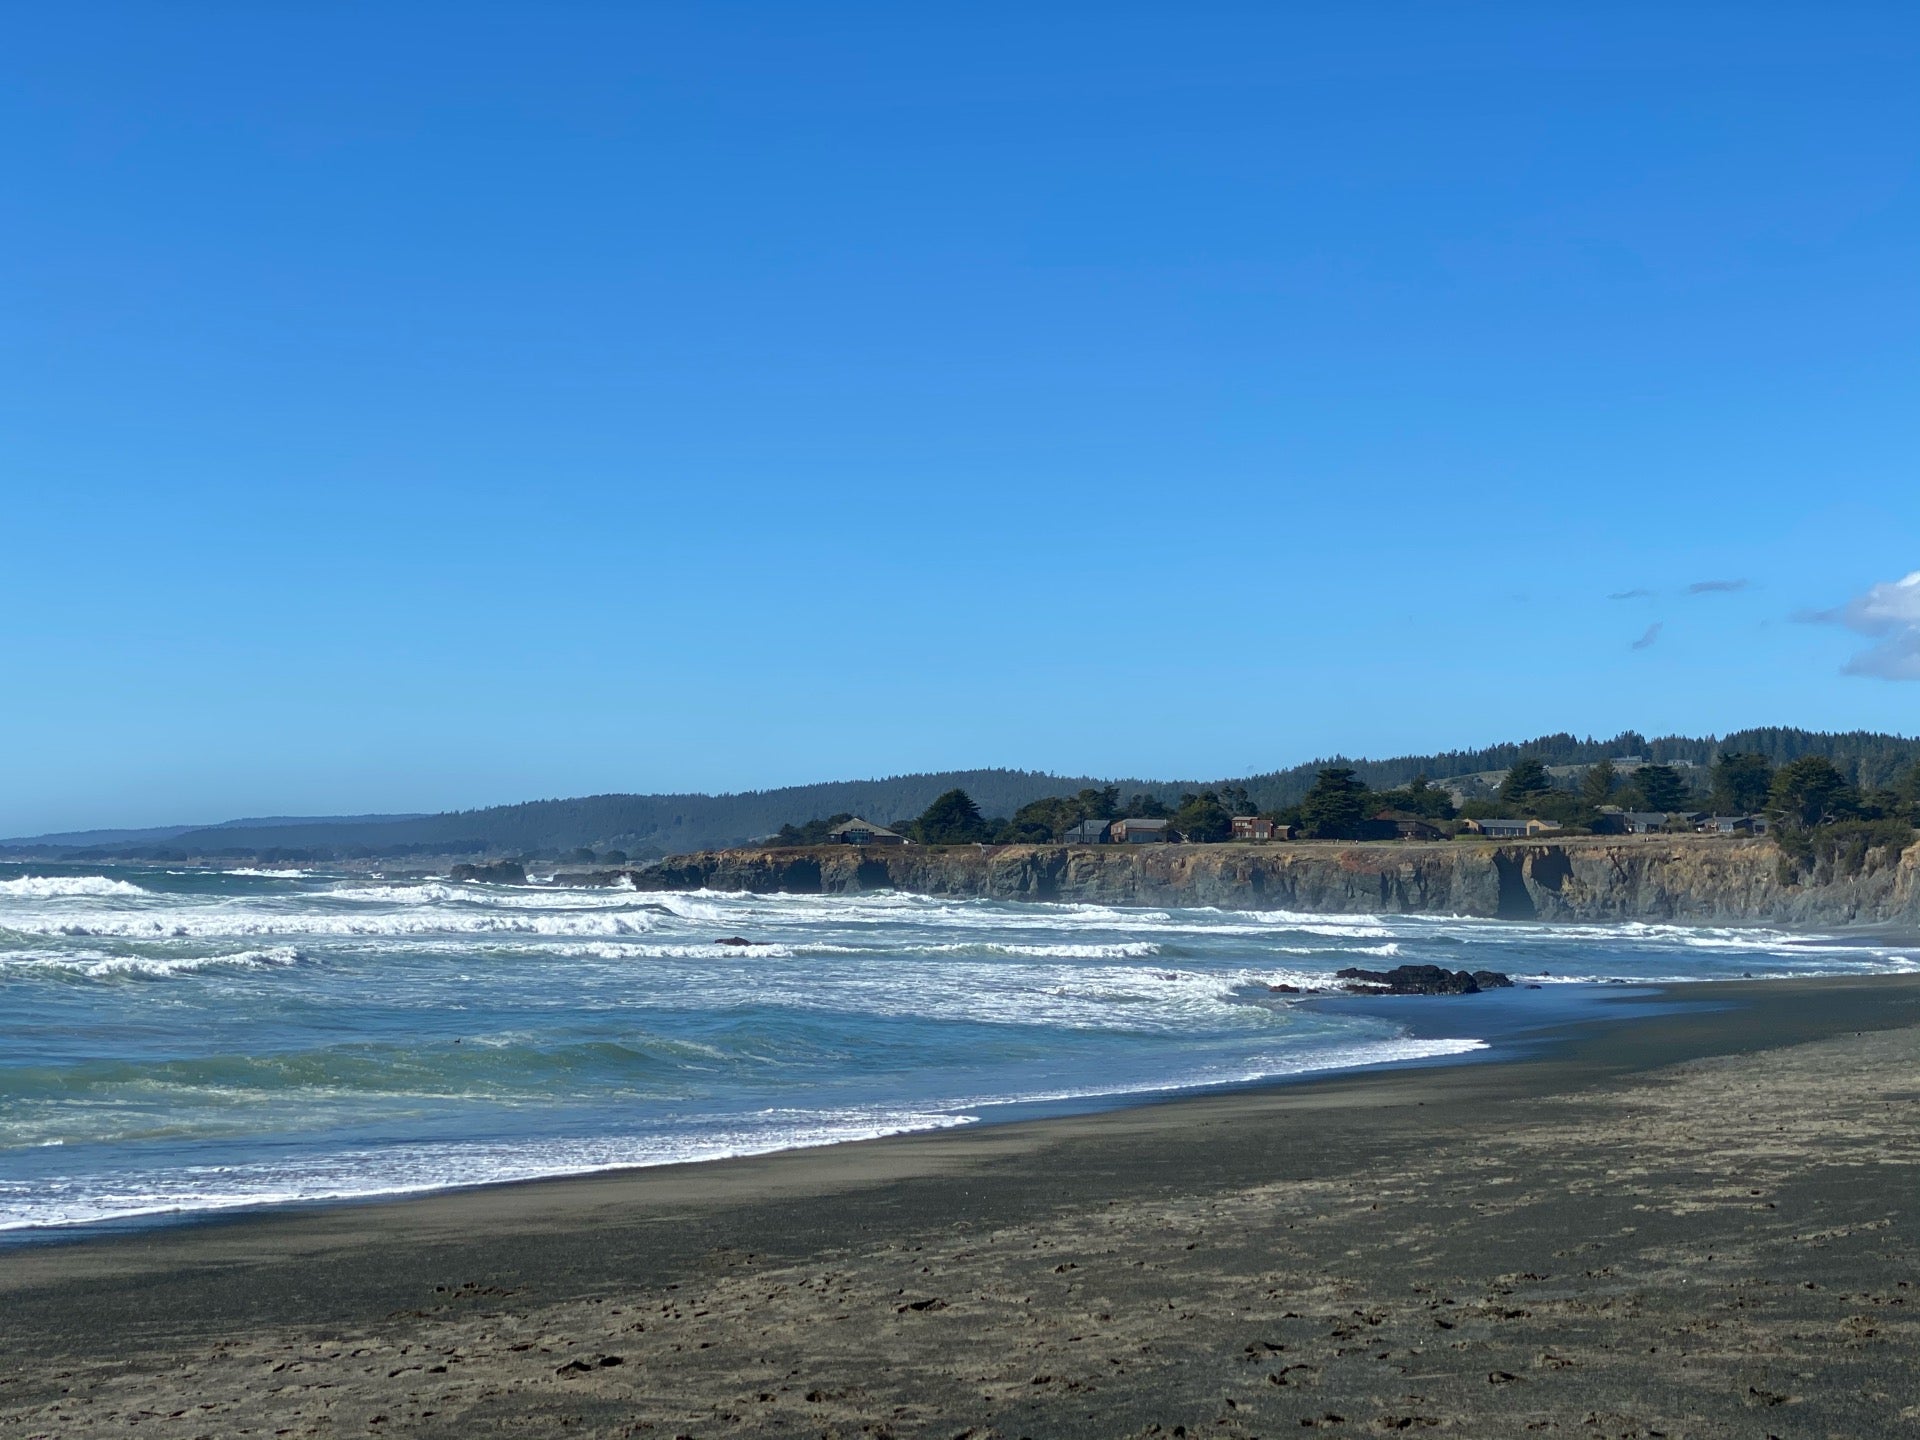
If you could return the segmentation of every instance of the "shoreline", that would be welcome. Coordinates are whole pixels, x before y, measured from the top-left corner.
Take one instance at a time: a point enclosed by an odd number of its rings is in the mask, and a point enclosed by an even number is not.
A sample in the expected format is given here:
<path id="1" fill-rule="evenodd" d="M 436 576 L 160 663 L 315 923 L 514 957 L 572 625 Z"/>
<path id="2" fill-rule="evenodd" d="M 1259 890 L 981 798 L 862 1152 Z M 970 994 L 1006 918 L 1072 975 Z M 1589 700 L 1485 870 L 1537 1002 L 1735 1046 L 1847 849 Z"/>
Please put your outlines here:
<path id="1" fill-rule="evenodd" d="M 1732 981 L 1691 982 L 1562 981 L 1541 985 L 1521 976 L 1511 988 L 1484 991 L 1470 997 L 1389 995 L 1328 991 L 1303 995 L 1291 1002 L 1302 1010 L 1392 1021 L 1402 1028 L 1397 1038 L 1367 1042 L 1371 1046 L 1442 1044 L 1460 1048 L 1185 1085 L 954 1103 L 944 1111 L 944 1122 L 868 1136 L 684 1160 L 610 1164 L 569 1171 L 452 1185 L 148 1211 L 69 1223 L 0 1228 L 0 1257 L 50 1246 L 84 1245 L 168 1231 L 212 1227 L 337 1210 L 402 1205 L 461 1195 L 766 1160 L 1006 1126 L 1037 1125 L 1167 1105 L 1458 1065 L 1505 1065 L 1547 1049 L 1588 1027 L 1608 1022 L 1612 1008 L 1626 1005 L 1639 1018 L 1707 1004 L 1709 991 L 1752 983 L 1809 984 L 1809 977 L 1779 977 L 1770 982 Z M 1702 990 L 1701 995 L 1675 1002 L 1663 994 L 1681 984 Z"/>
<path id="2" fill-rule="evenodd" d="M 548 1271 L 553 1249 L 573 1250 L 581 1227 L 613 1226 L 635 1240 L 659 1218 L 699 1207 L 723 1230 L 772 1206 L 811 1212 L 799 1232 L 823 1241 L 852 1220 L 810 1211 L 858 1196 L 929 1218 L 986 1220 L 997 1208 L 973 1189 L 948 1190 L 947 1179 L 1014 1167 L 1026 1183 L 1067 1199 L 1092 1169 L 1121 1184 L 1101 1155 L 1140 1146 L 1179 1150 L 1203 1172 L 1234 1165 L 1201 1154 L 1210 1131 L 1328 1130 L 1339 1116 L 1366 1122 L 1341 1136 L 1356 1151 L 1403 1142 L 1415 1110 L 1422 1126 L 1459 1123 L 1479 1109 L 1561 1098 L 1696 1062 L 1920 1025 L 1920 974 L 1635 986 L 1595 1000 L 1590 1017 L 1550 1026 L 1508 1055 L 1470 1063 L 1411 1063 L 1261 1082 L 1098 1109 L 741 1157 L 536 1179 L 398 1197 L 209 1214 L 174 1224 L 65 1235 L 0 1251 L 0 1342 L 10 1350 L 68 1347 L 118 1350 L 134 1337 L 96 1330 L 96 1306 L 108 1291 L 120 1295 L 113 1313 L 138 1333 L 182 1340 L 236 1325 L 365 1322 L 424 1280 L 417 1263 L 392 1266 L 377 1257 L 403 1250 L 431 1250 L 440 1267 Z M 1459 1001 L 1373 997 L 1308 1003 L 1422 1011 L 1439 1022 Z M 691 1259 L 686 1242 L 642 1246 L 657 1266 L 683 1271 Z M 283 1290 L 288 1273 L 328 1256 L 326 1284 Z M 235 1272 L 254 1272 L 261 1284 L 250 1298 L 230 1288 Z M 1078 1173 L 1039 1174 L 1066 1159 Z"/>
<path id="3" fill-rule="evenodd" d="M 1259 1436 L 1433 1429 L 1474 1436 L 1899 1434 L 1920 1415 L 1910 1383 L 1920 1359 L 1920 975 L 1663 987 L 1504 1063 L 1354 1072 L 1074 1116 L 902 1136 L 813 1150 L 244 1217 L 7 1252 L 0 1268 L 0 1435 L 314 1435 L 895 1436 Z"/>

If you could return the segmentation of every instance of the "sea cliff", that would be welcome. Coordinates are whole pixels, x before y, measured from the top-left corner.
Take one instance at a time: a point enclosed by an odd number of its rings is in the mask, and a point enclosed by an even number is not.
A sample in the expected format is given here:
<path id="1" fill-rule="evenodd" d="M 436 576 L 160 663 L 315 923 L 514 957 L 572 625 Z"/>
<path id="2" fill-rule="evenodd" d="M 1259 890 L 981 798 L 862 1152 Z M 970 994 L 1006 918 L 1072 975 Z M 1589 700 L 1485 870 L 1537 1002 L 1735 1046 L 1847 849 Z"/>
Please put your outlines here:
<path id="1" fill-rule="evenodd" d="M 1920 844 L 1900 854 L 1872 851 L 1857 872 L 1796 874 L 1770 842 L 1675 835 L 1671 837 L 1585 837 L 1510 843 L 1306 843 L 1126 846 L 874 847 L 741 848 L 675 856 L 630 876 L 637 888 L 844 894 L 888 889 L 932 895 L 1030 901 L 1280 909 L 1328 913 L 1441 913 L 1523 920 L 1582 921 L 1638 920 L 1733 925 L 1766 923 L 1795 926 L 1920 925 Z"/>

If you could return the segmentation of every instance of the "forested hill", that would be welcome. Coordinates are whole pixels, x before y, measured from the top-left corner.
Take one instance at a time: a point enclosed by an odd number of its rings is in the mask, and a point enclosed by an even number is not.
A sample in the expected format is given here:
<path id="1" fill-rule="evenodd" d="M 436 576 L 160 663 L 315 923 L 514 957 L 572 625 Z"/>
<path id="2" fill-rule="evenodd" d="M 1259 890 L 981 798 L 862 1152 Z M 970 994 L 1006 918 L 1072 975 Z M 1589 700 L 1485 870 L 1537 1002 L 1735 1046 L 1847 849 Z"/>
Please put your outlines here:
<path id="1" fill-rule="evenodd" d="M 1319 769 L 1332 765 L 1350 767 L 1371 790 L 1390 790 L 1422 774 L 1434 781 L 1509 768 L 1522 757 L 1533 757 L 1550 766 L 1583 764 L 1635 755 L 1655 763 L 1688 762 L 1705 767 L 1720 753 L 1759 754 L 1775 767 L 1810 754 L 1831 759 L 1854 783 L 1868 789 L 1886 786 L 1920 757 L 1920 739 L 1873 732 L 1826 733 L 1783 727 L 1765 727 L 1739 731 L 1723 737 L 1647 737 L 1630 730 L 1608 739 L 1580 738 L 1565 732 L 1480 749 L 1373 760 L 1330 757 L 1240 781 L 1260 808 L 1281 808 L 1299 801 L 1311 786 Z"/>
<path id="2" fill-rule="evenodd" d="M 1176 799 L 1181 785 L 1057 776 L 1041 772 L 988 769 L 907 775 L 867 781 L 836 782 L 726 795 L 610 795 L 547 800 L 399 820 L 365 823 L 293 822 L 251 827 L 222 827 L 188 831 L 165 840 L 162 848 L 175 852 L 368 850 L 394 854 L 429 851 L 530 853 L 587 847 L 602 850 L 617 848 L 637 856 L 738 844 L 818 816 L 851 812 L 884 824 L 916 817 L 938 794 L 963 787 L 990 814 L 1009 814 L 1036 798 L 1105 783 Z"/>
<path id="3" fill-rule="evenodd" d="M 550 800 L 427 816 L 254 821 L 191 829 L 142 843 L 96 841 L 87 849 L 34 844 L 34 851 L 174 857 L 307 852 L 316 855 L 455 853 L 525 854 L 620 849 L 634 858 L 743 843 L 816 818 L 852 813 L 884 824 L 909 820 L 948 789 L 965 789 L 986 816 L 1009 816 L 1031 800 L 1113 784 L 1124 800 L 1141 793 L 1175 805 L 1183 792 L 1228 785 L 1244 786 L 1252 803 L 1267 811 L 1300 801 L 1324 765 L 1349 766 L 1372 790 L 1391 790 L 1421 773 L 1436 780 L 1506 769 L 1525 755 L 1552 765 L 1577 765 L 1634 754 L 1655 762 L 1687 761 L 1704 767 L 1723 751 L 1760 754 L 1776 766 L 1806 755 L 1824 755 L 1863 788 L 1883 787 L 1920 758 L 1920 739 L 1866 732 L 1833 734 L 1769 727 L 1719 737 L 1646 737 L 1631 731 L 1603 740 L 1562 733 L 1477 749 L 1369 760 L 1331 757 L 1255 776 L 1203 781 L 1142 781 L 995 769 L 940 772 L 721 795 L 610 795 Z"/>

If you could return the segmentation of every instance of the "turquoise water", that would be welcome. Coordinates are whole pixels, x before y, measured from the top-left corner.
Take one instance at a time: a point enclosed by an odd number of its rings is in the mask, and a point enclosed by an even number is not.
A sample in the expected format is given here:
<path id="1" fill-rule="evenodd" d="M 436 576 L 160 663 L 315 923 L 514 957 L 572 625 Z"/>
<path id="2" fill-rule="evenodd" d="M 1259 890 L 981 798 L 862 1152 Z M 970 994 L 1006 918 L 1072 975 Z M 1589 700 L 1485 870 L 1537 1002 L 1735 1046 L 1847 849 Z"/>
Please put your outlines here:
<path id="1" fill-rule="evenodd" d="M 291 872 L 25 868 L 0 866 L 0 1229 L 23 1231 L 255 1205 L 400 1193 L 614 1167 L 720 1157 L 992 1120 L 1034 1109 L 1093 1108 L 1135 1096 L 1351 1067 L 1472 1055 L 1492 1031 L 1492 1010 L 1474 998 L 1432 1001 L 1417 1037 L 1386 1014 L 1335 1014 L 1269 990 L 1270 984 L 1316 985 L 1341 966 L 1431 963 L 1533 976 L 1542 984 L 1916 970 L 1920 948 L 1781 934 L 1642 925 L 1560 927 L 1451 919 L 1007 904 L 882 894 L 840 898 L 492 887 Z"/>

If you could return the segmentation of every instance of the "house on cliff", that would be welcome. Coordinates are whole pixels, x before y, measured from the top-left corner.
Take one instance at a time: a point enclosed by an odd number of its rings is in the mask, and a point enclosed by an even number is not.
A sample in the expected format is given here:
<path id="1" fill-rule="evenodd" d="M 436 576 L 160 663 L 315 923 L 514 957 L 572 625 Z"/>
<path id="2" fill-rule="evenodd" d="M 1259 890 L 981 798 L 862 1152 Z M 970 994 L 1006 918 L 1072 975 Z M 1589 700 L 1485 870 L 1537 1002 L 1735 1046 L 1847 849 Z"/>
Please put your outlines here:
<path id="1" fill-rule="evenodd" d="M 1111 843 L 1120 844 L 1163 843 L 1169 839 L 1170 823 L 1164 819 L 1128 818 L 1114 821 L 1110 827 Z"/>
<path id="2" fill-rule="evenodd" d="M 1559 823 L 1535 818 L 1514 818 L 1469 818 L 1463 823 L 1469 831 L 1490 838 L 1527 838 L 1557 832 L 1562 828 Z"/>
<path id="3" fill-rule="evenodd" d="M 1107 843 L 1109 839 L 1109 821 L 1086 819 L 1064 830 L 1059 837 L 1060 843 L 1093 845 Z"/>
<path id="4" fill-rule="evenodd" d="M 1391 811 L 1381 811 L 1374 818 L 1377 823 L 1392 826 L 1394 838 L 1402 840 L 1436 841 L 1444 838 L 1445 832 L 1437 825 L 1425 818 Z"/>
<path id="5" fill-rule="evenodd" d="M 1290 840 L 1293 836 L 1293 827 L 1261 816 L 1232 816 L 1232 839 L 1239 841 L 1255 841 Z"/>
<path id="6" fill-rule="evenodd" d="M 856 817 L 828 831 L 829 843 L 857 845 L 904 845 L 909 843 L 907 837 L 885 827 Z"/>

